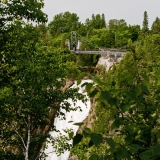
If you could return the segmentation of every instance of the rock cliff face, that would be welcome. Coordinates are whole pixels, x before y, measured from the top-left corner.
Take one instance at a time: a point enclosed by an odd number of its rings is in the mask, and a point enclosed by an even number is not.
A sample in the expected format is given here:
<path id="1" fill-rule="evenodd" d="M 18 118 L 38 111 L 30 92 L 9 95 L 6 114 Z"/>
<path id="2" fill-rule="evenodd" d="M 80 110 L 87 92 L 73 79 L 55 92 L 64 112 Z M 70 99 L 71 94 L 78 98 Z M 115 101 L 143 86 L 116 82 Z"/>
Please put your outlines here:
<path id="1" fill-rule="evenodd" d="M 81 122 L 88 116 L 91 104 L 90 105 L 90 100 L 86 97 L 87 98 L 85 102 L 85 104 L 82 100 L 78 99 L 75 101 L 71 99 L 67 99 L 66 101 L 74 108 L 78 107 L 78 106 L 82 108 L 68 112 L 66 112 L 65 109 L 61 108 L 61 113 L 62 111 L 65 115 L 65 119 L 63 119 L 60 117 L 56 117 L 54 120 L 54 125 L 57 130 L 59 130 L 59 133 L 55 132 L 56 131 L 52 131 L 48 134 L 56 139 L 61 135 L 68 136 L 64 131 L 64 129 L 72 129 L 75 136 L 79 127 L 73 124 Z M 66 151 L 59 156 L 56 155 L 53 148 L 52 143 L 48 142 L 46 145 L 46 148 L 44 152 L 48 155 L 47 160 L 57 160 L 61 159 L 68 160 L 70 152 Z M 88 80 L 82 80 L 80 84 L 78 86 L 76 82 L 75 83 L 72 87 L 73 88 L 78 87 L 79 89 L 79 93 L 86 95 L 85 91 L 85 87 L 81 84 L 93 82 L 92 81 L 87 79 Z M 66 139 L 67 140 L 66 143 L 72 143 Z M 71 85 L 73 83 L 67 83 Z"/>
<path id="2" fill-rule="evenodd" d="M 45 129 L 43 131 L 44 134 L 48 134 L 48 133 L 50 130 L 50 128 L 54 122 L 55 117 L 56 113 L 56 110 L 52 109 L 50 110 L 49 119 L 49 125 L 45 126 Z M 67 79 L 65 83 L 65 86 L 62 88 L 60 89 L 64 92 L 74 84 L 74 80 L 72 79 Z M 57 104 L 57 108 L 59 106 L 59 102 L 57 102 L 56 106 Z"/>
<path id="3" fill-rule="evenodd" d="M 61 89 L 63 92 L 69 88 L 74 84 L 74 80 L 72 79 L 67 79 L 66 82 L 65 86 Z"/>
<path id="4" fill-rule="evenodd" d="M 113 57 L 105 56 L 101 56 L 99 59 L 99 60 L 96 67 L 98 67 L 100 65 L 104 66 L 106 70 L 107 71 L 112 68 L 113 65 L 118 63 L 120 62 L 122 58 L 113 59 L 115 58 Z M 94 121 L 97 117 L 95 111 L 96 102 L 95 99 L 91 99 L 91 107 L 89 113 L 89 114 L 83 122 L 84 124 L 82 127 L 84 126 L 90 128 L 91 130 L 92 125 L 94 122 Z M 79 129 L 78 132 L 81 132 L 81 129 Z"/>
<path id="5" fill-rule="evenodd" d="M 103 65 L 106 69 L 107 72 L 110 68 L 112 68 L 113 64 L 115 64 L 119 63 L 122 58 L 122 57 L 116 59 L 113 57 L 105 56 L 101 56 L 99 59 L 98 63 L 97 64 L 97 68 L 99 65 Z"/>
<path id="6" fill-rule="evenodd" d="M 32 131 L 32 139 L 34 135 L 35 138 L 36 136 L 41 134 L 46 135 L 48 134 L 51 129 L 51 127 L 53 124 L 55 119 L 56 111 L 55 109 L 50 109 L 48 120 L 49 121 L 49 125 L 46 125 L 41 128 L 40 127 L 38 128 L 33 128 Z M 34 145 L 35 149 L 34 155 L 32 155 L 31 159 L 38 159 L 38 158 L 40 154 L 41 148 L 42 150 L 43 143 L 38 143 L 35 147 Z M 63 88 L 61 88 L 61 91 L 64 92 L 74 84 L 74 80 L 72 79 L 66 79 L 65 84 Z M 12 151 L 13 154 L 17 154 L 17 153 L 22 151 L 19 150 L 15 147 L 8 145 L 7 147 L 6 145 L 6 150 L 8 150 Z M 56 105 L 58 108 L 60 103 L 58 101 L 57 103 L 56 101 Z M 17 137 L 12 137 L 15 138 Z"/>
<path id="7" fill-rule="evenodd" d="M 95 99 L 91 99 L 91 103 L 90 110 L 88 116 L 84 119 L 83 123 L 84 123 L 80 129 L 79 127 L 78 133 L 79 133 L 83 130 L 81 128 L 85 127 L 84 126 L 88 128 L 92 129 L 92 124 L 93 124 L 95 119 L 96 119 L 95 107 L 96 103 Z"/>
<path id="8" fill-rule="evenodd" d="M 49 125 L 46 125 L 43 129 L 42 131 L 44 135 L 48 134 L 51 129 L 51 127 L 54 123 L 55 118 L 56 114 L 56 110 L 54 109 L 50 109 L 48 121 L 49 121 Z M 66 79 L 65 84 L 63 88 L 61 88 L 61 92 L 62 90 L 64 92 L 74 84 L 74 80 L 72 79 Z M 36 158 L 39 157 L 41 149 L 42 149 L 42 145 L 44 144 L 40 144 L 37 148 L 38 153 L 37 154 Z M 56 105 L 58 108 L 60 103 L 58 102 L 57 102 Z M 38 132 L 38 130 L 34 131 L 37 132 Z"/>
<path id="9" fill-rule="evenodd" d="M 91 104 L 90 110 L 88 116 L 84 119 L 83 123 L 84 123 L 79 129 L 77 132 L 77 133 L 81 133 L 82 131 L 82 129 L 84 126 L 88 128 L 92 129 L 92 125 L 97 118 L 95 111 L 96 101 L 94 98 L 89 100 L 91 101 Z M 106 71 L 110 70 L 114 64 L 116 64 L 120 62 L 122 58 L 117 58 L 116 60 L 110 57 L 106 56 L 101 56 L 103 57 L 100 57 L 96 67 L 99 68 L 97 67 L 101 65 L 104 66 Z M 78 160 L 78 157 L 75 155 L 71 155 L 73 156 L 70 156 L 68 160 Z"/>
<path id="10" fill-rule="evenodd" d="M 92 124 L 93 124 L 95 119 L 96 119 L 95 109 L 96 101 L 93 99 L 89 100 L 91 101 L 90 110 L 88 116 L 84 119 L 83 123 L 85 123 L 78 129 L 77 133 L 81 133 L 82 132 L 82 128 L 85 127 L 92 129 Z M 74 155 L 70 156 L 68 160 L 78 160 L 78 156 L 77 155 Z"/>

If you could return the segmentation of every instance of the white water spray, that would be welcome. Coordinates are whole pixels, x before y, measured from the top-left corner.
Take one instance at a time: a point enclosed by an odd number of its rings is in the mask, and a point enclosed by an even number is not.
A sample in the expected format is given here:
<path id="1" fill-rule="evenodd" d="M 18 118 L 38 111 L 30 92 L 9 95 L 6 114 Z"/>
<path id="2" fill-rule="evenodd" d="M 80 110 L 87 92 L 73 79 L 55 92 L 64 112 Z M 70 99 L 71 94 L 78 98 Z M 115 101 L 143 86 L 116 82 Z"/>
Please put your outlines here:
<path id="1" fill-rule="evenodd" d="M 71 111 L 66 113 L 65 110 L 62 110 L 65 115 L 66 119 L 60 119 L 60 117 L 55 118 L 54 125 L 56 128 L 56 129 L 60 131 L 60 133 L 59 133 L 52 131 L 54 132 L 50 132 L 50 134 L 52 137 L 56 137 L 60 135 L 60 134 L 61 133 L 65 135 L 64 129 L 72 129 L 74 133 L 75 136 L 77 131 L 79 127 L 79 126 L 74 125 L 74 123 L 81 122 L 88 116 L 90 108 L 90 101 L 88 97 L 86 98 L 88 98 L 87 102 L 83 103 L 82 101 L 78 100 L 77 101 L 75 105 L 74 104 L 71 99 L 67 100 L 72 106 L 73 107 L 75 107 L 80 106 L 82 111 L 80 111 L 80 109 L 75 110 L 77 111 Z M 48 158 L 47 156 L 46 160 L 68 160 L 70 153 L 69 151 L 65 151 L 65 153 L 58 156 L 54 153 L 54 150 L 51 143 L 47 143 L 47 149 L 44 150 L 45 154 L 47 154 Z M 81 87 L 81 85 L 87 82 L 89 83 L 93 81 L 90 80 L 82 80 L 81 84 L 77 86 L 75 83 L 72 87 L 79 87 L 79 93 L 82 93 L 86 95 L 85 88 L 83 87 Z"/>

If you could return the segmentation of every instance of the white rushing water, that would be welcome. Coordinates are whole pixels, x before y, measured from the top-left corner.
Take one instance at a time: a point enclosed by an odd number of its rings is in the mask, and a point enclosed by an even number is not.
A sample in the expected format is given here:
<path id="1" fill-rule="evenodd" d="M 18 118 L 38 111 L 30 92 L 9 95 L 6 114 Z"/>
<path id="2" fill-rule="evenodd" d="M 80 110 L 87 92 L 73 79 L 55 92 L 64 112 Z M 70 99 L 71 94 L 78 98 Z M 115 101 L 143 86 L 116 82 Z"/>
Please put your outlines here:
<path id="1" fill-rule="evenodd" d="M 90 108 L 90 102 L 89 97 L 87 101 L 88 102 L 83 103 L 82 101 L 78 100 L 77 101 L 75 105 L 74 104 L 71 99 L 67 100 L 72 106 L 72 107 L 76 107 L 80 106 L 82 111 L 80 111 L 80 109 L 75 110 L 77 111 L 71 111 L 66 113 L 63 109 L 63 111 L 65 114 L 66 118 L 65 120 L 60 118 L 60 117 L 55 118 L 54 124 L 57 130 L 61 131 L 59 132 L 65 135 L 64 129 L 73 129 L 74 134 L 75 136 L 78 129 L 80 127 L 76 125 L 73 125 L 74 123 L 81 122 L 88 116 Z M 65 153 L 58 156 L 55 154 L 51 143 L 47 143 L 47 147 L 44 152 L 49 156 L 45 159 L 48 160 L 68 160 L 70 153 L 69 151 L 65 151 Z M 86 95 L 86 94 L 84 86 L 82 89 L 81 85 L 84 83 L 89 82 L 93 82 L 90 80 L 82 80 L 81 84 L 79 86 L 78 84 L 79 89 L 79 93 L 82 93 Z M 54 132 L 50 132 L 50 134 L 52 137 L 56 137 L 60 134 L 59 133 L 52 131 Z M 76 87 L 78 86 L 75 84 L 71 87 Z"/>

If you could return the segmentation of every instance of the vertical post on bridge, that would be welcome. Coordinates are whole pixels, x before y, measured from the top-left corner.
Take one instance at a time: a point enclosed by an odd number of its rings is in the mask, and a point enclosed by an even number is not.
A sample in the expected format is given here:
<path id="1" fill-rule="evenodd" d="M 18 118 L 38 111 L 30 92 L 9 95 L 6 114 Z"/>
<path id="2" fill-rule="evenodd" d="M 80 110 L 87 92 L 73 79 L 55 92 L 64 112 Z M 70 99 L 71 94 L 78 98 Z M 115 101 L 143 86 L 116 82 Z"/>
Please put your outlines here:
<path id="1" fill-rule="evenodd" d="M 77 44 L 77 36 L 76 31 L 72 31 L 71 34 L 71 50 L 75 50 L 76 52 Z"/>

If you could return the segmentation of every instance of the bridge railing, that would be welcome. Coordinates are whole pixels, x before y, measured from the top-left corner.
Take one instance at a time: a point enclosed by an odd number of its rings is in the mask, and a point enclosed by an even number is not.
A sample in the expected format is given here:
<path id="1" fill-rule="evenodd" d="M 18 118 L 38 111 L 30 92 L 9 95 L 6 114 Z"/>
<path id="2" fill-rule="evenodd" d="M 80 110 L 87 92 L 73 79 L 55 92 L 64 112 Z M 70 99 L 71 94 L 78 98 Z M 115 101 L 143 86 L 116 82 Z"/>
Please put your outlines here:
<path id="1" fill-rule="evenodd" d="M 110 56 L 123 57 L 124 56 L 126 52 L 109 52 L 108 55 Z"/>
<path id="2" fill-rule="evenodd" d="M 75 50 L 77 51 L 72 51 L 73 53 L 78 54 L 97 54 L 111 56 L 119 57 L 123 57 L 124 56 L 126 52 L 124 51 L 112 51 L 108 50 L 98 51 L 87 51 Z"/>

